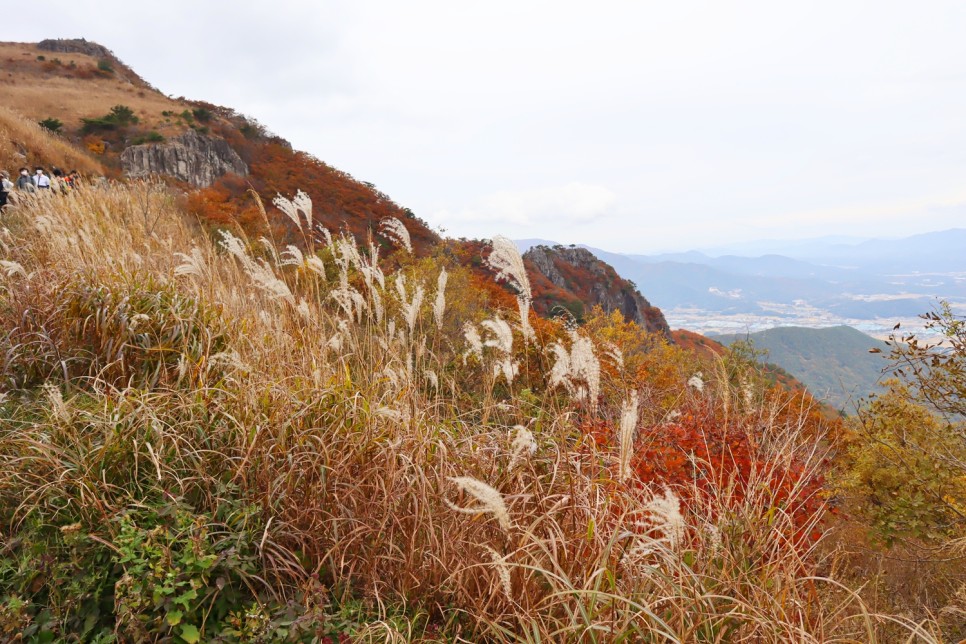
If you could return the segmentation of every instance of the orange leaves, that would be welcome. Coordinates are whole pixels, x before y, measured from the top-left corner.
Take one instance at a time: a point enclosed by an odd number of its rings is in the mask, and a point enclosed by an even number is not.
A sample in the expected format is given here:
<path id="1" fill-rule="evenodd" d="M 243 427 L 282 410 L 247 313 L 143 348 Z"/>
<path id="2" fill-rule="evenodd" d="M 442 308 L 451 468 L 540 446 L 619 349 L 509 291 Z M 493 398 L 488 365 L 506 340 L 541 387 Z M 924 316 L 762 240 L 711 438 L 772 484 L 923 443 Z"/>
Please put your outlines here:
<path id="1" fill-rule="evenodd" d="M 84 138 L 85 147 L 91 152 L 98 155 L 104 154 L 106 147 L 104 140 L 94 136 L 90 135 Z"/>
<path id="2" fill-rule="evenodd" d="M 786 454 L 778 455 L 773 446 L 766 446 L 760 437 L 761 425 L 752 418 L 734 418 L 725 422 L 709 403 L 701 400 L 671 422 L 650 425 L 639 430 L 631 465 L 636 484 L 654 488 L 669 486 L 689 505 L 703 512 L 747 511 L 749 506 L 762 515 L 777 511 L 788 517 L 786 538 L 793 543 L 803 545 L 817 537 L 814 533 L 815 520 L 826 510 L 822 494 L 824 479 L 812 463 Z M 585 419 L 580 426 L 583 435 L 601 450 L 613 450 L 616 444 L 616 429 L 608 422 L 597 419 Z"/>
<path id="3" fill-rule="evenodd" d="M 191 197 L 192 211 L 210 223 L 221 224 L 234 218 L 242 224 L 263 225 L 247 191 L 252 187 L 267 205 L 276 194 L 293 195 L 300 189 L 311 197 L 315 222 L 324 226 L 334 233 L 346 231 L 362 242 L 383 219 L 391 217 L 401 220 L 409 232 L 416 253 L 424 256 L 439 239 L 424 223 L 369 184 L 358 181 L 346 173 L 331 167 L 306 153 L 293 150 L 280 140 L 268 139 L 254 141 L 246 139 L 234 128 L 217 129 L 249 164 L 250 176 L 225 175 L 209 188 L 200 191 Z M 268 215 L 272 226 L 279 225 L 277 239 L 286 243 L 302 243 L 301 238 L 278 212 L 269 206 Z"/>

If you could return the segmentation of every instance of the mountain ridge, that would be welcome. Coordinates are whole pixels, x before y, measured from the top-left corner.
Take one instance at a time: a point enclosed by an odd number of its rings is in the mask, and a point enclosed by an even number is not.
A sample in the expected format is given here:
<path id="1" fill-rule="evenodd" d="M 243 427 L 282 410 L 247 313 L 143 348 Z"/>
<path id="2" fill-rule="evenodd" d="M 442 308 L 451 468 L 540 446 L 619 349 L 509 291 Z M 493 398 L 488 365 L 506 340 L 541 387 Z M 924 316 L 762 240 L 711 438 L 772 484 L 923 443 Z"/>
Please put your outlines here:
<path id="1" fill-rule="evenodd" d="M 711 339 L 728 347 L 738 341 L 749 342 L 754 348 L 766 351 L 765 361 L 778 365 L 804 384 L 815 398 L 824 401 L 839 410 L 850 410 L 857 406 L 860 400 L 881 391 L 880 381 L 888 366 L 886 359 L 888 348 L 885 343 L 848 326 L 841 325 L 819 329 L 799 327 L 778 327 L 753 333 L 709 335 Z"/>

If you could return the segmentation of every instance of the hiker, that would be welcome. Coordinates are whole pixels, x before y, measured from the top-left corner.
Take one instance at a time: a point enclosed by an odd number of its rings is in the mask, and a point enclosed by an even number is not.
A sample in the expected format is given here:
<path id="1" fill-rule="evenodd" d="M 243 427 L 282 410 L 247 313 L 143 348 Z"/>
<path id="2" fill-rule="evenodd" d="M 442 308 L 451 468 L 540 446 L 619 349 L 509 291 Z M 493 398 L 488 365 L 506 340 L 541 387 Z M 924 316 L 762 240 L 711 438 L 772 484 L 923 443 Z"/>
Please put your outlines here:
<path id="1" fill-rule="evenodd" d="M 41 167 L 36 167 L 33 181 L 36 187 L 41 190 L 49 190 L 51 186 L 50 178 L 45 173 L 44 169 Z"/>
<path id="2" fill-rule="evenodd" d="M 71 170 L 65 178 L 65 182 L 67 186 L 68 190 L 72 190 L 79 185 L 79 172 L 76 170 Z"/>
<path id="3" fill-rule="evenodd" d="M 18 172 L 20 173 L 16 183 L 16 187 L 19 191 L 26 192 L 35 192 L 36 187 L 29 173 L 28 168 L 24 167 Z"/>
<path id="4" fill-rule="evenodd" d="M 53 177 L 50 181 L 50 188 L 54 194 L 66 194 L 68 190 L 68 186 L 65 179 L 62 171 L 58 168 L 55 167 L 51 169 Z"/>
<path id="5" fill-rule="evenodd" d="M 10 181 L 8 172 L 5 170 L 0 171 L 0 212 L 7 206 L 10 191 L 14 190 L 14 184 Z"/>

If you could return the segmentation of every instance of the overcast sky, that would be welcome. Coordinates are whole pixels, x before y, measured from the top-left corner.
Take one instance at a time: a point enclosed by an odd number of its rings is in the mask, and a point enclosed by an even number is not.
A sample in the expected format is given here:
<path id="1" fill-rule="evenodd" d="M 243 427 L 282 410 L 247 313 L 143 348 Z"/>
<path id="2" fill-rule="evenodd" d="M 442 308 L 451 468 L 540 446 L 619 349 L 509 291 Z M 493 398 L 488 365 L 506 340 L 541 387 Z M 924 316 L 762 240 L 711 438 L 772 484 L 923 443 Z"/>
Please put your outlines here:
<path id="1" fill-rule="evenodd" d="M 82 37 L 102 43 L 164 93 L 226 105 L 252 116 L 296 146 L 380 189 L 450 236 L 540 238 L 619 251 L 681 250 L 757 238 L 794 238 L 826 235 L 897 236 L 966 225 L 966 3 L 960 1 L 667 1 L 391 0 L 343 2 L 276 0 L 117 2 L 113 0 L 56 0 L 30 4 L 3 28 L 2 40 L 35 41 L 48 37 Z"/>

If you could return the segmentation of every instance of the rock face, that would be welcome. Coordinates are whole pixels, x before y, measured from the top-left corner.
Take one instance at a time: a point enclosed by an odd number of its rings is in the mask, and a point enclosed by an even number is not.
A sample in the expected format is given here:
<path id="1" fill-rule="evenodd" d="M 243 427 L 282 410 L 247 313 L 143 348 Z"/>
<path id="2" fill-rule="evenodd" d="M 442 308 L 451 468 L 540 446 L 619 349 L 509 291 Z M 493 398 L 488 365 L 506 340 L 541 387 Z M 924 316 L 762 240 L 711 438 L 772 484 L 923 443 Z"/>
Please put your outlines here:
<path id="1" fill-rule="evenodd" d="M 112 53 L 107 48 L 99 44 L 81 39 L 46 39 L 37 44 L 37 48 L 44 51 L 59 53 L 78 53 L 87 55 L 101 59 L 112 58 Z"/>
<path id="2" fill-rule="evenodd" d="M 659 333 L 670 339 L 670 330 L 661 310 L 654 307 L 640 294 L 632 283 L 620 277 L 610 265 L 600 260 L 585 248 L 556 246 L 552 248 L 545 246 L 535 246 L 524 254 L 524 258 L 544 277 L 562 292 L 578 298 L 587 310 L 598 304 L 607 312 L 620 311 L 626 320 L 633 321 L 648 331 Z M 561 294 L 552 294 L 541 304 L 549 311 L 555 303 L 572 310 L 566 303 L 557 301 Z"/>
<path id="3" fill-rule="evenodd" d="M 217 139 L 189 130 L 184 134 L 165 143 L 137 145 L 126 148 L 121 155 L 122 168 L 126 175 L 132 177 L 143 177 L 153 175 L 162 175 L 174 177 L 187 182 L 196 187 L 207 187 L 223 174 L 232 173 L 244 176 L 248 174 L 248 167 L 235 151 L 222 139 Z"/>

